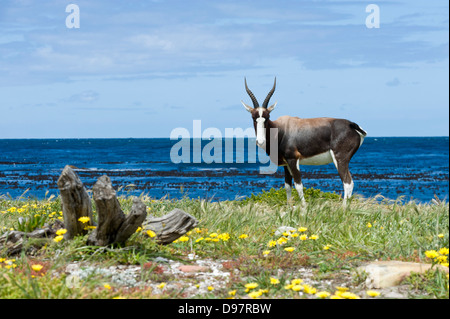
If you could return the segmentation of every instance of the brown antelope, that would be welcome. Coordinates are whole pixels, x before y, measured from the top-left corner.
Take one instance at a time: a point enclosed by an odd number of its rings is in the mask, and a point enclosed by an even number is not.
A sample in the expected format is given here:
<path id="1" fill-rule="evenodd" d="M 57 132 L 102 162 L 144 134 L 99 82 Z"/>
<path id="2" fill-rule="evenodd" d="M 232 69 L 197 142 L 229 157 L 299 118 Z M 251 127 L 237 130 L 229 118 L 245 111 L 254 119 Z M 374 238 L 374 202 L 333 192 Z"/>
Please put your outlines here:
<path id="1" fill-rule="evenodd" d="M 241 101 L 247 111 L 251 113 L 256 134 L 256 143 L 270 155 L 270 133 L 274 128 L 277 135 L 274 142 L 278 141 L 278 156 L 270 159 L 279 166 L 283 166 L 285 174 L 285 186 L 288 202 L 291 202 L 292 177 L 294 180 L 294 184 L 303 205 L 305 202 L 300 171 L 300 165 L 324 165 L 333 162 L 343 183 L 344 191 L 344 206 L 346 201 L 352 194 L 354 184 L 349 169 L 349 162 L 361 145 L 367 133 L 355 123 L 345 119 L 325 118 L 311 118 L 305 119 L 288 116 L 283 116 L 274 121 L 270 120 L 270 114 L 276 106 L 277 102 L 268 107 L 269 101 L 275 91 L 276 83 L 276 77 L 273 86 L 261 107 L 249 88 L 245 78 L 245 88 L 253 103 L 253 108 Z"/>

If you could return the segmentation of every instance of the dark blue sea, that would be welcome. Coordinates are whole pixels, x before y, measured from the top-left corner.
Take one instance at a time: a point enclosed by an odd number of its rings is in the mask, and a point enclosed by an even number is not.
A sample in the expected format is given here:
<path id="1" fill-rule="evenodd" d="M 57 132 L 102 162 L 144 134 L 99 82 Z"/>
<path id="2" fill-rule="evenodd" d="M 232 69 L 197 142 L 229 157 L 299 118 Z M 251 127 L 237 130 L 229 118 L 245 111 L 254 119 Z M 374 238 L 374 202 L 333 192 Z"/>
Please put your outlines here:
<path id="1" fill-rule="evenodd" d="M 136 195 L 145 194 L 153 198 L 179 198 L 184 196 L 214 200 L 232 200 L 270 189 L 284 186 L 284 171 L 280 167 L 275 174 L 259 174 L 260 168 L 269 165 L 260 163 L 257 158 L 256 163 L 248 163 L 249 151 L 246 140 L 243 148 L 236 148 L 237 141 L 233 140 L 232 157 L 229 149 L 225 153 L 225 140 L 220 141 L 224 144 L 222 156 L 223 161 L 232 158 L 232 163 L 184 163 L 174 164 L 169 153 L 178 140 L 162 139 L 2 139 L 0 143 L 0 196 L 16 198 L 20 196 L 41 198 L 58 195 L 57 180 L 65 165 L 71 165 L 89 190 L 98 178 L 105 174 L 111 178 L 113 185 L 120 195 Z M 367 137 L 349 165 L 355 183 L 354 192 L 364 197 L 372 197 L 379 194 L 390 199 L 398 199 L 401 195 L 404 201 L 414 200 L 420 202 L 428 202 L 436 196 L 441 200 L 449 200 L 449 137 Z M 322 166 L 301 166 L 303 182 L 304 186 L 342 194 L 343 188 L 333 163 Z M 211 142 L 202 140 L 202 151 Z M 190 140 L 190 152 L 195 148 Z"/>

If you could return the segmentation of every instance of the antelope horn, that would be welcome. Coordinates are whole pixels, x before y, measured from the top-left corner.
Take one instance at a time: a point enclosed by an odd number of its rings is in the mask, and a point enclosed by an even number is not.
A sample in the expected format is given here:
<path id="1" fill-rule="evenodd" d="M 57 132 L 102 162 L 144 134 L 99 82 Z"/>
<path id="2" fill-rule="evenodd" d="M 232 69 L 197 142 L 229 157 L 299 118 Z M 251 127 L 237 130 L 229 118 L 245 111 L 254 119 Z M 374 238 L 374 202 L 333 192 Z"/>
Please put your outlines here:
<path id="1" fill-rule="evenodd" d="M 259 104 L 256 98 L 249 88 L 248 88 L 246 80 L 246 77 L 245 79 L 245 86 L 246 90 L 252 101 L 254 106 L 254 108 L 258 108 L 259 106 Z"/>
<path id="2" fill-rule="evenodd" d="M 275 78 L 273 87 L 268 94 L 262 105 L 263 108 L 267 108 L 269 101 L 273 94 L 275 90 L 276 84 L 276 76 Z"/>

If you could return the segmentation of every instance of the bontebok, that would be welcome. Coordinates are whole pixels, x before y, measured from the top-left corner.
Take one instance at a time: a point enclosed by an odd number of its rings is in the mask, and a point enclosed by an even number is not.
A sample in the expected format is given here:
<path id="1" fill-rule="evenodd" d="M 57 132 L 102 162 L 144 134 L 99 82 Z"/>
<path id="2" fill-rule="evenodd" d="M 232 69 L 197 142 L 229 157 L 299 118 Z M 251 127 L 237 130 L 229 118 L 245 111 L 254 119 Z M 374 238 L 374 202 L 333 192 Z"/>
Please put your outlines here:
<path id="1" fill-rule="evenodd" d="M 333 162 L 343 183 L 344 189 L 344 205 L 352 193 L 354 184 L 349 169 L 349 163 L 352 157 L 362 144 L 367 133 L 357 124 L 348 120 L 323 117 L 324 118 L 311 118 L 305 119 L 289 116 L 283 116 L 274 121 L 269 120 L 270 114 L 278 103 L 268 106 L 270 99 L 275 91 L 276 83 L 276 77 L 273 86 L 261 107 L 249 88 L 245 78 L 245 88 L 253 103 L 253 108 L 241 101 L 247 111 L 251 113 L 256 133 L 256 143 L 270 155 L 270 149 L 269 145 L 271 135 L 276 134 L 276 141 L 278 141 L 278 156 L 271 158 L 279 166 L 284 166 L 285 178 L 285 186 L 287 194 L 287 200 L 291 201 L 292 177 L 296 189 L 302 202 L 304 203 L 303 188 L 300 171 L 300 165 L 324 165 Z"/>

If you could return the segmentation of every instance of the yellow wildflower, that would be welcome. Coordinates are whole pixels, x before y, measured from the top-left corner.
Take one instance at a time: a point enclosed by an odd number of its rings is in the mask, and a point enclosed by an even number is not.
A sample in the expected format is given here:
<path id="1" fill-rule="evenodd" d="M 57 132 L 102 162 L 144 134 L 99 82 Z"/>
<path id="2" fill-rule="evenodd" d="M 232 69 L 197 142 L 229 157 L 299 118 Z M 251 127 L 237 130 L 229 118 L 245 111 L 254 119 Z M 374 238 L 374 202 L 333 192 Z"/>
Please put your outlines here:
<path id="1" fill-rule="evenodd" d="M 302 279 L 296 279 L 298 278 L 291 280 L 291 284 L 294 285 L 298 285 L 304 282 L 303 281 Z"/>
<path id="2" fill-rule="evenodd" d="M 211 238 L 214 238 L 218 236 L 218 234 L 217 233 L 213 233 L 209 235 Z"/>
<path id="3" fill-rule="evenodd" d="M 310 238 L 311 239 L 313 240 L 317 240 L 319 237 L 320 236 L 313 234 L 315 235 L 311 235 Z"/>
<path id="4" fill-rule="evenodd" d="M 57 236 L 53 239 L 56 243 L 57 242 L 61 241 L 64 237 L 61 235 Z"/>
<path id="5" fill-rule="evenodd" d="M 277 242 L 273 240 L 270 240 L 268 244 L 267 245 L 269 248 L 272 247 L 276 246 Z"/>
<path id="6" fill-rule="evenodd" d="M 272 285 L 276 285 L 280 283 L 280 281 L 276 278 L 272 278 L 271 276 L 270 281 L 270 282 Z"/>
<path id="7" fill-rule="evenodd" d="M 378 292 L 373 290 L 369 290 L 365 292 L 367 293 L 366 294 L 371 297 L 376 297 L 380 295 L 380 292 Z"/>
<path id="8" fill-rule="evenodd" d="M 108 284 L 107 283 L 103 285 L 104 287 L 105 288 L 109 290 L 113 288 Z"/>
<path id="9" fill-rule="evenodd" d="M 372 226 L 372 225 L 369 221 L 369 224 L 368 222 L 366 226 L 369 228 L 373 227 Z"/>
<path id="10" fill-rule="evenodd" d="M 250 289 L 254 289 L 258 287 L 259 285 L 256 283 L 249 283 L 245 285 L 245 288 Z"/>
<path id="11" fill-rule="evenodd" d="M 435 261 L 438 262 L 440 264 L 442 264 L 447 263 L 447 259 L 448 257 L 444 255 L 441 255 L 437 257 L 436 256 Z"/>
<path id="12" fill-rule="evenodd" d="M 295 247 L 287 247 L 283 249 L 288 252 L 293 252 L 295 249 Z"/>
<path id="13" fill-rule="evenodd" d="M 306 235 L 302 235 L 299 237 L 301 238 L 299 239 L 303 241 L 308 239 L 308 236 Z"/>
<path id="14" fill-rule="evenodd" d="M 315 295 L 319 298 L 326 298 L 330 296 L 330 293 L 325 291 L 320 291 L 322 292 L 317 292 Z"/>
<path id="15" fill-rule="evenodd" d="M 444 238 L 444 234 L 442 233 L 440 234 L 438 234 L 439 239 L 440 238 Z"/>
<path id="16" fill-rule="evenodd" d="M 189 237 L 185 236 L 181 236 L 179 239 L 180 242 L 185 242 L 189 241 Z"/>
<path id="17" fill-rule="evenodd" d="M 90 219 L 88 216 L 84 216 L 82 217 L 81 217 L 77 220 L 80 221 L 82 223 L 87 223 L 91 220 Z"/>
<path id="18" fill-rule="evenodd" d="M 235 296 L 237 291 L 235 290 L 231 290 L 233 291 L 229 291 L 228 294 L 228 295 L 233 296 Z"/>
<path id="19" fill-rule="evenodd" d="M 340 286 L 336 287 L 336 289 L 340 292 L 345 292 L 349 290 L 349 288 L 345 287 L 338 287 Z"/>
<path id="20" fill-rule="evenodd" d="M 302 285 L 293 285 L 291 289 L 294 291 L 300 291 L 304 289 L 304 286 Z"/>
<path id="21" fill-rule="evenodd" d="M 331 245 L 325 245 L 324 247 L 323 245 L 323 250 L 329 250 Z"/>
<path id="22" fill-rule="evenodd" d="M 261 296 L 262 295 L 262 291 L 260 290 L 256 291 L 254 291 L 248 294 L 249 297 L 253 299 L 255 299 Z"/>
<path id="23" fill-rule="evenodd" d="M 213 286 L 209 286 L 207 287 L 208 291 L 213 291 L 214 289 L 214 287 Z"/>
<path id="24" fill-rule="evenodd" d="M 38 271 L 42 270 L 43 266 L 39 264 L 34 264 L 31 266 L 32 270 L 33 270 L 37 272 L 40 272 Z"/>
<path id="25" fill-rule="evenodd" d="M 67 231 L 67 229 L 60 229 L 56 231 L 56 235 L 61 236 L 59 235 L 64 235 Z"/>
<path id="26" fill-rule="evenodd" d="M 439 250 L 439 254 L 444 255 L 449 255 L 449 248 L 442 248 Z"/>
<path id="27" fill-rule="evenodd" d="M 195 242 L 197 243 L 205 239 L 202 237 L 198 238 Z"/>
<path id="28" fill-rule="evenodd" d="M 156 233 L 151 230 L 149 230 L 146 232 L 149 237 L 152 238 L 156 237 Z"/>
<path id="29" fill-rule="evenodd" d="M 217 238 L 222 240 L 224 241 L 228 241 L 230 239 L 230 235 L 227 233 L 223 233 L 219 235 L 218 236 Z"/>
<path id="30" fill-rule="evenodd" d="M 425 252 L 426 257 L 432 259 L 433 259 L 439 256 L 439 253 L 437 251 L 433 250 L 429 250 Z"/>
<path id="31" fill-rule="evenodd" d="M 272 251 L 268 250 L 265 250 L 265 252 L 264 250 L 262 254 L 265 256 L 266 256 Z"/>
<path id="32" fill-rule="evenodd" d="M 349 299 L 360 299 L 360 297 L 355 294 L 354 294 L 350 292 L 343 292 L 341 295 L 342 298 Z"/>
<path id="33" fill-rule="evenodd" d="M 298 231 L 301 232 L 306 232 L 307 230 L 307 228 L 305 227 L 302 227 L 298 228 Z"/>
<path id="34" fill-rule="evenodd" d="M 304 285 L 304 292 L 310 294 L 316 294 L 317 291 L 316 288 L 313 287 L 309 285 Z"/>
<path id="35" fill-rule="evenodd" d="M 162 289 L 167 285 L 165 284 L 167 283 L 164 282 L 160 283 L 157 287 L 157 288 Z"/>
<path id="36" fill-rule="evenodd" d="M 246 234 L 242 234 L 237 238 L 241 239 L 245 239 L 248 238 L 248 235 Z"/>

